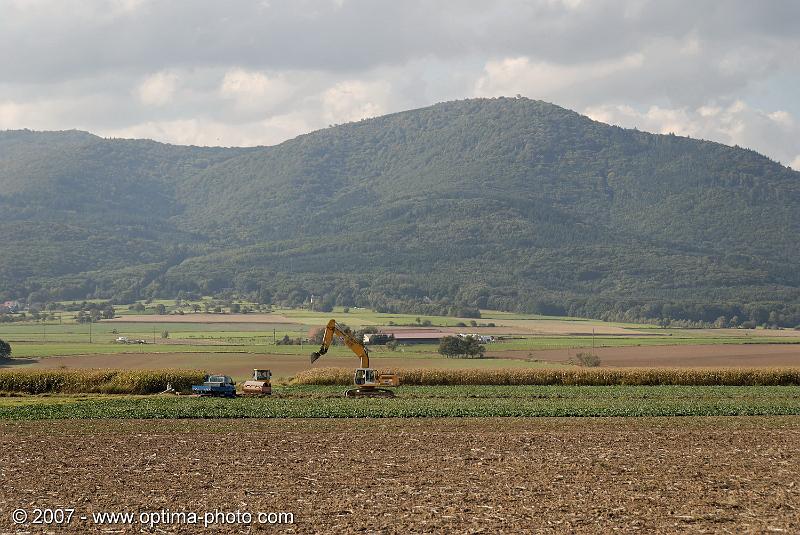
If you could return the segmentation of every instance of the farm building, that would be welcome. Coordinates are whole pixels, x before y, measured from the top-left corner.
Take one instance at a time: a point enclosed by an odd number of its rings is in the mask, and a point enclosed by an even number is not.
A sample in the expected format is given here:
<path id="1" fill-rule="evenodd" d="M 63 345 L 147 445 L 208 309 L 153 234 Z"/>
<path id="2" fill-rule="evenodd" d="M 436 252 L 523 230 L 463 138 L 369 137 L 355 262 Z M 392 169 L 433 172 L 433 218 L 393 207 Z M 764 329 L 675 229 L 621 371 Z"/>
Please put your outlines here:
<path id="1" fill-rule="evenodd" d="M 495 342 L 495 337 L 487 335 L 482 335 L 475 333 L 460 333 L 456 336 L 463 339 L 472 338 L 476 340 L 480 343 L 486 343 Z"/>
<path id="2" fill-rule="evenodd" d="M 384 345 L 393 340 L 394 340 L 394 336 L 392 334 L 382 333 L 368 333 L 363 335 L 363 343 L 370 345 Z"/>
<path id="3" fill-rule="evenodd" d="M 394 330 L 385 330 L 385 334 L 392 334 L 397 342 L 403 344 L 424 344 L 422 343 L 432 344 L 439 343 L 443 337 L 453 335 L 433 329 L 396 329 Z"/>
<path id="4" fill-rule="evenodd" d="M 0 306 L 0 312 L 9 313 L 17 313 L 20 309 L 20 305 L 18 301 L 4 301 Z"/>

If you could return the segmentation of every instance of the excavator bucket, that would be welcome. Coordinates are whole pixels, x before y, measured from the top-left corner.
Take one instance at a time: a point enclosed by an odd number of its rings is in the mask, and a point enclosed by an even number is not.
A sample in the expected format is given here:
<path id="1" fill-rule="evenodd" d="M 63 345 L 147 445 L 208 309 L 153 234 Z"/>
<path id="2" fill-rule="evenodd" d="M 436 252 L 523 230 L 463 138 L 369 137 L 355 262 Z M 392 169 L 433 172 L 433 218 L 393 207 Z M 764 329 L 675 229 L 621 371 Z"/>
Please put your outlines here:
<path id="1" fill-rule="evenodd" d="M 313 363 L 323 355 L 327 353 L 327 347 L 326 349 L 324 342 L 323 344 L 318 351 L 311 354 L 310 362 L 313 364 Z"/>

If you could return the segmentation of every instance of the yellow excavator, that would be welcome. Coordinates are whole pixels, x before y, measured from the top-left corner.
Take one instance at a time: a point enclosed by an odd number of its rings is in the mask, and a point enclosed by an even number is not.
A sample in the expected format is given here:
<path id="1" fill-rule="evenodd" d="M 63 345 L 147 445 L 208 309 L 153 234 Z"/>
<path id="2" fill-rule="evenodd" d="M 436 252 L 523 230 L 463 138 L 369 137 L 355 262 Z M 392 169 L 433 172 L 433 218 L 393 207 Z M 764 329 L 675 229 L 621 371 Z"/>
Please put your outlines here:
<path id="1" fill-rule="evenodd" d="M 324 334 L 322 344 L 317 352 L 311 353 L 311 360 L 312 364 L 323 355 L 326 354 L 335 336 L 340 337 L 344 342 L 360 359 L 360 367 L 355 370 L 354 379 L 355 388 L 345 391 L 345 397 L 376 397 L 391 398 L 395 396 L 394 392 L 383 387 L 394 387 L 399 386 L 399 380 L 395 374 L 380 373 L 369 367 L 369 357 L 367 348 L 351 334 L 340 327 L 340 325 L 332 318 L 327 324 Z"/>

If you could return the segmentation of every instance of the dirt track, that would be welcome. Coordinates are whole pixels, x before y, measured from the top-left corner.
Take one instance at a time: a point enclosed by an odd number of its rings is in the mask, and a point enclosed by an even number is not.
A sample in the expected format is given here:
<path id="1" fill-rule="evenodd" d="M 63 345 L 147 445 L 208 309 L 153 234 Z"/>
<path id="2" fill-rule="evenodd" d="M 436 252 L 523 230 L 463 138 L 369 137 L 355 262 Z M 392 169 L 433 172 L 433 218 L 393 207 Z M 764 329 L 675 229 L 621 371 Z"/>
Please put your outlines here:
<path id="1" fill-rule="evenodd" d="M 594 351 L 600 357 L 602 366 L 626 367 L 751 367 L 800 366 L 800 344 L 722 344 L 718 345 L 684 345 L 599 348 Z M 535 351 L 525 350 L 491 351 L 489 348 L 486 355 L 495 358 L 531 360 L 531 358 L 554 363 L 565 363 L 578 352 L 591 352 L 591 349 L 564 349 Z"/>
<path id="2" fill-rule="evenodd" d="M 76 421 L 0 423 L 0 469 L 5 483 L 0 487 L 0 533 L 10 531 L 9 512 L 19 507 L 71 506 L 81 515 L 99 511 L 224 510 L 293 512 L 296 524 L 289 526 L 267 526 L 264 532 L 385 533 L 436 532 L 464 533 L 577 532 L 605 533 L 610 531 L 668 533 L 799 531 L 800 523 L 800 417 L 767 418 L 362 420 L 194 421 Z M 200 533 L 202 528 L 161 525 L 162 532 Z M 77 520 L 64 532 L 85 533 L 93 525 Z M 232 525 L 223 532 L 247 532 L 246 526 Z"/>

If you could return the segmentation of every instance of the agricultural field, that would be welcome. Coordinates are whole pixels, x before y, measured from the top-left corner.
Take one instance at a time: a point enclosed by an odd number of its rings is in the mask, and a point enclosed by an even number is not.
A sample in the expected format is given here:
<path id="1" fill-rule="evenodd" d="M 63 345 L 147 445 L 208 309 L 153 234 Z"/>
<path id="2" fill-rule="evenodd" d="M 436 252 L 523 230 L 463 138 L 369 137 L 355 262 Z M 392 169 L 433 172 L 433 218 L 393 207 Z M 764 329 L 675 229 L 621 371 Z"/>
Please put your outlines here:
<path id="1" fill-rule="evenodd" d="M 800 415 L 800 386 L 753 387 L 641 386 L 592 387 L 570 386 L 515 386 L 423 387 L 407 386 L 400 390 L 396 399 L 343 399 L 341 387 L 296 387 L 276 388 L 272 398 L 207 399 L 190 396 L 130 396 L 88 395 L 24 396 L 0 398 L 0 420 L 79 419 L 106 419 L 309 418 L 531 417 L 607 417 Z"/>
<path id="2" fill-rule="evenodd" d="M 191 385 L 202 381 L 202 372 L 169 370 L 153 371 L 38 371 L 0 372 L 0 420 L 70 419 L 255 418 L 358 418 L 423 417 L 642 416 L 800 415 L 800 369 L 651 370 L 647 369 L 525 370 L 403 370 L 396 399 L 348 399 L 341 396 L 351 380 L 350 369 L 313 369 L 300 374 L 289 384 L 274 384 L 272 397 L 259 398 L 219 399 L 173 394 L 152 395 L 165 390 L 168 383 L 179 393 L 187 393 Z"/>
<path id="3" fill-rule="evenodd" d="M 800 522 L 800 417 L 581 418 L 519 418 L 203 420 L 74 420 L 0 423 L 0 470 L 5 476 L 0 492 L 0 511 L 59 505 L 75 508 L 75 516 L 58 533 L 83 533 L 104 529 L 119 532 L 198 532 L 202 527 L 172 523 L 150 527 L 136 523 L 101 526 L 93 523 L 91 514 L 125 511 L 223 511 L 292 513 L 291 524 L 269 525 L 230 523 L 209 526 L 218 532 L 353 533 L 456 533 L 582 532 L 709 533 L 796 533 Z M 0 521 L 0 530 L 17 530 L 5 515 Z"/>
<path id="4" fill-rule="evenodd" d="M 447 334 L 466 332 L 494 336 L 496 341 L 486 344 L 486 358 L 481 360 L 445 359 L 437 353 L 437 344 L 401 345 L 393 350 L 377 345 L 371 353 L 377 366 L 398 369 L 413 367 L 450 368 L 529 368 L 570 366 L 578 352 L 595 352 L 603 367 L 791 366 L 800 366 L 800 331 L 753 329 L 664 329 L 650 325 L 614 323 L 583 319 L 514 314 L 483 310 L 480 319 L 378 313 L 363 309 L 338 309 L 330 314 L 298 309 L 274 309 L 246 314 L 192 312 L 191 304 L 165 300 L 148 304 L 147 314 L 134 314 L 126 307 L 117 307 L 115 319 L 80 325 L 74 321 L 75 313 L 60 313 L 57 321 L 0 324 L 0 337 L 12 343 L 14 360 L 0 364 L 0 368 L 68 369 L 101 368 L 155 369 L 160 368 L 202 369 L 231 375 L 238 380 L 244 380 L 256 366 L 270 368 L 277 378 L 287 378 L 310 367 L 307 355 L 316 348 L 308 344 L 309 333 L 333 317 L 355 328 L 372 327 L 397 330 L 432 331 Z M 337 346 L 314 366 L 354 366 L 356 362 L 348 350 Z M 119 336 L 144 342 L 140 344 L 114 343 Z M 168 315 L 156 315 L 153 306 L 167 306 Z M 306 343 L 288 345 L 280 343 L 286 337 Z"/>
<path id="5" fill-rule="evenodd" d="M 100 529 L 92 513 L 135 511 L 231 511 L 292 513 L 292 522 L 279 525 L 214 525 L 222 533 L 277 531 L 293 533 L 434 532 L 518 533 L 521 529 L 558 532 L 796 532 L 800 521 L 800 339 L 795 331 L 688 330 L 485 312 L 476 326 L 458 327 L 470 319 L 382 315 L 367 311 L 324 313 L 284 310 L 263 314 L 127 315 L 90 325 L 76 323 L 0 325 L 0 337 L 12 341 L 15 358 L 0 365 L 0 470 L 5 482 L 0 492 L 0 533 L 22 527 L 10 524 L 8 510 L 62 505 L 76 509 L 76 517 L 58 532 L 79 533 Z M 358 360 L 341 345 L 312 365 L 307 358 L 316 345 L 277 343 L 284 338 L 304 340 L 331 316 L 350 325 L 495 335 L 484 359 L 450 359 L 440 356 L 434 343 L 372 348 L 372 366 L 396 371 L 402 380 L 395 399 L 347 399 L 342 396 Z M 200 381 L 204 371 L 228 374 L 242 382 L 256 366 L 274 370 L 272 397 L 219 399 L 160 393 L 168 382 L 181 391 Z M 107 525 L 106 531 L 193 532 L 201 528 L 173 523 L 161 526 Z M 572 359 L 577 352 L 599 355 L 599 368 L 578 367 Z M 119 335 L 146 343 L 114 343 Z"/>

